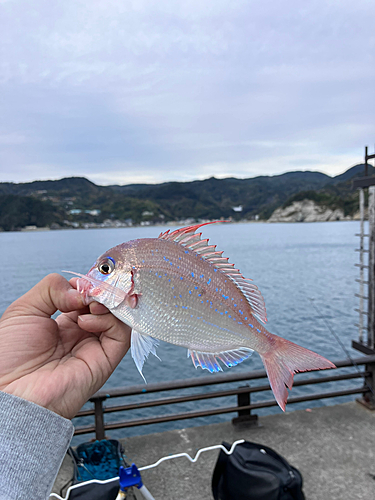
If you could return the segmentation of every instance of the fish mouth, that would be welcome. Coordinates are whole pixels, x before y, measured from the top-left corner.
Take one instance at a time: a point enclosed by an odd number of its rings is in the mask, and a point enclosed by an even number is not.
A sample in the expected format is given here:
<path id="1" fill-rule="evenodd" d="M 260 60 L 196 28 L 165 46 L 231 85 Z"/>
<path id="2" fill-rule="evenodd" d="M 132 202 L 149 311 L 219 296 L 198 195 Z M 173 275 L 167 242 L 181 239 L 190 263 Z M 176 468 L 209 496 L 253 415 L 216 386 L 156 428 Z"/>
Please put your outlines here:
<path id="1" fill-rule="evenodd" d="M 112 307 L 116 307 L 127 298 L 127 293 L 120 289 L 108 283 L 96 279 L 90 276 L 70 271 L 64 270 L 61 272 L 72 274 L 79 277 L 77 281 L 77 291 L 81 294 L 84 305 L 88 305 L 94 301 L 105 303 L 100 299 L 104 296 L 111 299 Z"/>
<path id="2" fill-rule="evenodd" d="M 92 302 L 94 301 L 93 294 L 94 296 L 93 291 L 94 293 L 96 287 L 89 281 L 83 278 L 79 278 L 77 281 L 77 291 L 81 294 L 84 305 L 88 305 Z"/>

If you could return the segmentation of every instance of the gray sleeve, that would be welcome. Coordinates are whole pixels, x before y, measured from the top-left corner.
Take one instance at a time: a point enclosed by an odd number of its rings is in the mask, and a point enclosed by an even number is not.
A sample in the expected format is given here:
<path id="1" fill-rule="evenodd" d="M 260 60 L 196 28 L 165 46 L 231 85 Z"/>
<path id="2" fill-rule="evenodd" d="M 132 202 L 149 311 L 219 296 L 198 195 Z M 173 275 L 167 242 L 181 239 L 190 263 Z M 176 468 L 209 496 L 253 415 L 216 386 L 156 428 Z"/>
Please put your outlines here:
<path id="1" fill-rule="evenodd" d="M 22 499 L 43 500 L 48 498 L 60 466 L 73 435 L 74 428 L 71 422 L 55 413 L 33 403 L 0 391 L 0 500 L 18 500 Z"/>

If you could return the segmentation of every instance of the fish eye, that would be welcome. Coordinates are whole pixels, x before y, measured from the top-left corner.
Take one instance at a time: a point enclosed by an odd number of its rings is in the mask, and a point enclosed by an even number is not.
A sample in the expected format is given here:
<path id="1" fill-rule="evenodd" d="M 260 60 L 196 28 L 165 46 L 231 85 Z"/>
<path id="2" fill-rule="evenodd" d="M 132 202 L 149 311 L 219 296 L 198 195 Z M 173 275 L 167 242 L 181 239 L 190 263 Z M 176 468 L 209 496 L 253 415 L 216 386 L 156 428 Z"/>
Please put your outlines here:
<path id="1" fill-rule="evenodd" d="M 113 272 L 115 268 L 115 261 L 111 258 L 109 257 L 105 259 L 98 264 L 98 269 L 102 274 L 107 275 Z"/>

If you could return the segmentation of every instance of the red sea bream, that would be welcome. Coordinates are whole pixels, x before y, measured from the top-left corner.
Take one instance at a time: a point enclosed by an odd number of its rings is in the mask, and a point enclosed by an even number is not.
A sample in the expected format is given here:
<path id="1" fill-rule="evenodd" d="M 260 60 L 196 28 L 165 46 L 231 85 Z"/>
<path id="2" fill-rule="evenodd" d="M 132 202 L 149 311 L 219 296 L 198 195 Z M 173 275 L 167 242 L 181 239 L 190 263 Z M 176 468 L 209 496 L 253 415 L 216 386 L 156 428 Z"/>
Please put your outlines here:
<path id="1" fill-rule="evenodd" d="M 78 280 L 78 288 L 88 303 L 94 300 L 104 304 L 113 314 L 132 328 L 131 343 L 131 354 L 141 374 L 144 362 L 150 352 L 156 356 L 156 348 L 159 340 L 187 348 L 195 367 L 199 366 L 212 372 L 222 370 L 220 363 L 228 367 L 236 365 L 249 357 L 254 350 L 258 352 L 265 366 L 273 393 L 280 407 L 284 411 L 289 391 L 292 387 L 294 373 L 318 369 L 335 368 L 331 362 L 315 353 L 268 332 L 263 325 L 267 320 L 263 297 L 256 286 L 222 256 L 223 252 L 218 251 L 196 232 L 204 223 L 160 234 L 158 238 L 147 238 L 134 240 L 118 245 L 103 254 L 85 276 Z"/>

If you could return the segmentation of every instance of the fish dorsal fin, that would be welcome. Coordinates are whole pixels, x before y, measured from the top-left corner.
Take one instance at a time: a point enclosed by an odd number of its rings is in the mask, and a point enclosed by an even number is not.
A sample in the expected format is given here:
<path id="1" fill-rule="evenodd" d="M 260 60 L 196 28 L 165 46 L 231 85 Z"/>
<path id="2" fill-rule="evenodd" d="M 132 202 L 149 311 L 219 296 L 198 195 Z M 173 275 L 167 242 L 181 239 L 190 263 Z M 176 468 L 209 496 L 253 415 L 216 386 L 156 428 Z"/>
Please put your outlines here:
<path id="1" fill-rule="evenodd" d="M 158 238 L 163 239 L 177 241 L 177 242 L 181 241 L 182 237 L 182 236 L 186 236 L 190 234 L 194 234 L 196 230 L 205 225 L 207 225 L 217 223 L 222 221 L 211 221 L 213 222 L 209 222 L 180 228 L 170 233 L 170 229 L 165 232 L 160 234 Z"/>
<path id="2" fill-rule="evenodd" d="M 202 258 L 206 260 L 223 273 L 227 275 L 242 292 L 249 303 L 255 316 L 264 323 L 267 322 L 267 315 L 263 296 L 256 285 L 252 283 L 252 280 L 245 278 L 239 270 L 234 268 L 234 264 L 229 263 L 227 257 L 222 257 L 223 251 L 216 251 L 216 245 L 208 245 L 209 239 L 201 239 L 202 233 L 196 233 L 196 230 L 205 225 L 222 221 L 214 221 L 206 223 L 199 224 L 178 229 L 170 233 L 169 230 L 159 235 L 159 239 L 174 241 L 196 253 Z"/>

